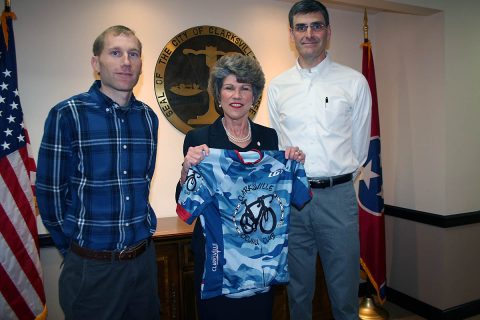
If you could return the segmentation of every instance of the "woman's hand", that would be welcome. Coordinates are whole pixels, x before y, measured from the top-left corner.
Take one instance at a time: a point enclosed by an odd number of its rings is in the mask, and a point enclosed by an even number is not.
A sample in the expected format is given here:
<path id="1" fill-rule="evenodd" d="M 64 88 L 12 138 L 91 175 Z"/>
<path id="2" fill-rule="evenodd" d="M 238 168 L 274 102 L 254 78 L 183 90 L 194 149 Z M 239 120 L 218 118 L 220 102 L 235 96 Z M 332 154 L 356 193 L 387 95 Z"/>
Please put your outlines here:
<path id="1" fill-rule="evenodd" d="M 182 184 L 182 186 L 186 179 L 186 177 L 188 172 L 191 167 L 200 163 L 209 153 L 209 147 L 205 144 L 204 144 L 197 146 L 193 147 L 189 147 L 188 151 L 184 159 L 182 166 L 180 181 L 180 184 Z"/>
<path id="2" fill-rule="evenodd" d="M 298 148 L 300 147 L 287 147 L 285 150 L 285 158 L 287 159 L 294 160 L 303 164 L 305 163 L 305 157 L 306 157 L 305 153 Z"/>

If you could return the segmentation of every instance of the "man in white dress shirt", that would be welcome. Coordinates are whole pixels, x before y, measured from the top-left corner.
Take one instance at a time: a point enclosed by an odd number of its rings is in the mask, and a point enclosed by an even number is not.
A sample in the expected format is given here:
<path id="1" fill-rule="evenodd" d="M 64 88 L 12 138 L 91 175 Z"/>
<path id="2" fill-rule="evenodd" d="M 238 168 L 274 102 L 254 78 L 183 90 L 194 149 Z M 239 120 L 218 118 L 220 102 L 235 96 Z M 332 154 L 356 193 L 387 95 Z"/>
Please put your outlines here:
<path id="1" fill-rule="evenodd" d="M 292 208 L 289 236 L 289 261 L 290 281 L 288 288 L 290 318 L 298 320 L 312 319 L 312 303 L 315 287 L 315 265 L 317 252 L 321 258 L 332 308 L 334 319 L 358 319 L 359 251 L 358 209 L 353 181 L 367 158 L 370 133 L 371 107 L 371 96 L 368 84 L 362 74 L 348 67 L 333 62 L 326 50 L 331 34 L 328 11 L 319 1 L 303 0 L 294 4 L 289 13 L 290 35 L 299 55 L 295 66 L 273 79 L 268 90 L 268 101 L 271 124 L 278 134 L 280 148 L 297 144 L 306 154 L 305 168 L 313 193 L 313 200 L 300 211 Z"/>

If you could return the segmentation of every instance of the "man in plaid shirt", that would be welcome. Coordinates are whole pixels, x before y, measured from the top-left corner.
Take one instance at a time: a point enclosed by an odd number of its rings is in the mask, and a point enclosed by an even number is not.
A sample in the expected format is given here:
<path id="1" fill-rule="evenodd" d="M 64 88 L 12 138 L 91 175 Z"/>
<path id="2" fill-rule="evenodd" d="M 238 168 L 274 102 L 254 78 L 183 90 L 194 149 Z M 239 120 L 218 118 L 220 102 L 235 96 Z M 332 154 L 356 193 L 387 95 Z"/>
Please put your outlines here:
<path id="1" fill-rule="evenodd" d="M 156 228 L 156 217 L 148 200 L 150 184 L 154 171 L 156 156 L 158 120 L 154 112 L 145 104 L 135 98 L 132 91 L 141 73 L 141 43 L 132 30 L 123 26 L 114 26 L 105 30 L 94 42 L 91 63 L 100 80 L 95 81 L 88 92 L 76 95 L 59 103 L 51 109 L 45 124 L 44 133 L 39 153 L 37 176 L 37 198 L 42 219 L 56 246 L 65 258 L 59 281 L 59 291 L 60 303 L 67 319 L 159 319 L 159 304 L 157 292 L 157 276 L 154 247 L 151 243 L 151 237 Z"/>

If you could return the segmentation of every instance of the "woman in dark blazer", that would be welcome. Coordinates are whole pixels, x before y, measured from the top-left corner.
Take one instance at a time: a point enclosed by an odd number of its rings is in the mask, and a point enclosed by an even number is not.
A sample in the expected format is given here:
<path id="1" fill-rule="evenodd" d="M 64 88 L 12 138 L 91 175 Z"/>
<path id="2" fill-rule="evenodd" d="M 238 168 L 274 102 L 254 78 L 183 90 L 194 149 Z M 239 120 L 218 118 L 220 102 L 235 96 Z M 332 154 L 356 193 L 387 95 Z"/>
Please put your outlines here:
<path id="1" fill-rule="evenodd" d="M 178 199 L 181 184 L 185 183 L 186 175 L 190 167 L 202 161 L 209 152 L 209 148 L 226 149 L 234 149 L 240 151 L 247 151 L 252 149 L 265 150 L 278 150 L 278 138 L 275 130 L 252 122 L 248 117 L 250 108 L 257 102 L 263 90 L 265 83 L 264 75 L 259 64 L 255 59 L 240 54 L 224 55 L 212 69 L 209 81 L 209 89 L 214 97 L 215 103 L 220 109 L 223 114 L 213 124 L 187 132 L 182 150 L 185 156 L 182 168 L 181 176 L 176 195 Z M 192 238 L 192 248 L 195 260 L 194 274 L 195 292 L 197 300 L 198 314 L 200 319 L 211 320 L 220 319 L 267 320 L 272 318 L 273 294 L 272 290 L 247 297 L 237 298 L 229 298 L 224 295 L 204 300 L 200 299 L 200 291 L 205 259 L 205 241 L 201 223 L 197 219 Z M 305 156 L 297 147 L 291 147 L 285 150 L 285 158 L 304 162 Z"/>

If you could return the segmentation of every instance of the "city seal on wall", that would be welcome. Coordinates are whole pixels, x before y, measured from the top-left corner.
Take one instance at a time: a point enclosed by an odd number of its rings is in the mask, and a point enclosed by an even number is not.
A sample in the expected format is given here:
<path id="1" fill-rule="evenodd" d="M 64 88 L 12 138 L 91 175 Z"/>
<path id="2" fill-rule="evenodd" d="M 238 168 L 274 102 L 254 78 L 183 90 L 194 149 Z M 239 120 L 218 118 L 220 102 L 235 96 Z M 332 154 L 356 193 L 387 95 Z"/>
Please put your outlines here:
<path id="1" fill-rule="evenodd" d="M 192 129 L 213 123 L 220 114 L 218 107 L 214 105 L 214 98 L 208 91 L 208 80 L 210 70 L 221 56 L 236 52 L 255 58 L 254 54 L 249 46 L 233 32 L 214 26 L 196 26 L 179 33 L 168 42 L 160 53 L 155 67 L 154 80 L 154 87 L 157 101 L 162 112 L 171 124 L 185 134 Z M 249 118 L 253 118 L 258 110 L 260 103 L 260 98 L 250 110 Z"/>

